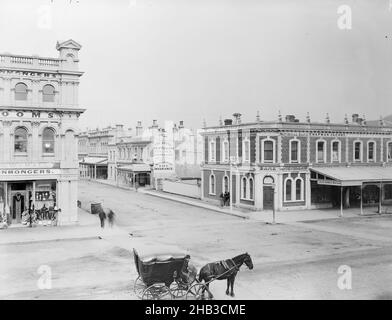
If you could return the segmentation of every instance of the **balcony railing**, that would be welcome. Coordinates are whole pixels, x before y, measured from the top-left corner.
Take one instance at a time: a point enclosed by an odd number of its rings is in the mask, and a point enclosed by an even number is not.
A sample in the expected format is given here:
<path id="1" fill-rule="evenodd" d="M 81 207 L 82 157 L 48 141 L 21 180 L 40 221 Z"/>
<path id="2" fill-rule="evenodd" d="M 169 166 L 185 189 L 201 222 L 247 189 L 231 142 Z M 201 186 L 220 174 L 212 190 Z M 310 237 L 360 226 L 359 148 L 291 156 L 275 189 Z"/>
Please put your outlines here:
<path id="1" fill-rule="evenodd" d="M 31 56 L 12 55 L 8 54 L 0 54 L 0 65 L 6 67 L 22 67 L 39 69 L 41 68 L 50 69 L 54 69 L 59 68 L 61 63 L 61 59 L 55 58 L 46 58 Z"/>

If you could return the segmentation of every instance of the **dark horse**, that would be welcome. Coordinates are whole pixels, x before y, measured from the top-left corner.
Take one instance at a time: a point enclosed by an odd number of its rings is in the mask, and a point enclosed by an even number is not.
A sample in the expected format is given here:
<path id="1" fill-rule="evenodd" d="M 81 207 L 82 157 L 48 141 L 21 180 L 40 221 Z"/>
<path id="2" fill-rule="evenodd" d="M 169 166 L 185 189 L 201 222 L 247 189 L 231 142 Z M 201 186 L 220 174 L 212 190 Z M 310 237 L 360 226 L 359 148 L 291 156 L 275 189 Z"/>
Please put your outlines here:
<path id="1" fill-rule="evenodd" d="M 227 279 L 227 287 L 226 294 L 229 295 L 229 293 L 233 297 L 235 296 L 233 290 L 235 278 L 240 268 L 244 263 L 250 270 L 253 269 L 253 263 L 251 258 L 248 253 L 244 253 L 235 257 L 231 259 L 224 260 L 217 262 L 210 263 L 201 268 L 199 275 L 199 282 L 204 280 L 209 294 L 209 298 L 214 298 L 209 290 L 209 285 L 212 280 L 222 280 Z M 228 290 L 231 285 L 231 292 Z"/>

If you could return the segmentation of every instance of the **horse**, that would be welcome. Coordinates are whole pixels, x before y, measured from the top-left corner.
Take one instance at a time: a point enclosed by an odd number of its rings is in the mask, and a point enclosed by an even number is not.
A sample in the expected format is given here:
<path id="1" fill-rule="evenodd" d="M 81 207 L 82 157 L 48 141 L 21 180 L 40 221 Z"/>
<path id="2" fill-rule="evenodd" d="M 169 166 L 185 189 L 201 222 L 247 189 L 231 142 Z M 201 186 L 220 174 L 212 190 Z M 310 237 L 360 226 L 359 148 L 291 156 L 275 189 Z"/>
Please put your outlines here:
<path id="1" fill-rule="evenodd" d="M 213 296 L 209 290 L 209 285 L 212 280 L 222 280 L 227 279 L 227 286 L 226 295 L 230 294 L 233 298 L 235 295 L 233 290 L 235 278 L 241 266 L 245 263 L 245 264 L 251 271 L 253 268 L 253 263 L 251 258 L 248 253 L 244 253 L 233 258 L 216 262 L 210 263 L 202 267 L 199 274 L 198 280 L 200 282 L 204 281 L 207 288 L 209 294 L 209 298 L 212 300 Z M 231 292 L 229 291 L 229 287 L 231 287 Z M 203 297 L 204 295 L 204 290 L 203 291 Z"/>

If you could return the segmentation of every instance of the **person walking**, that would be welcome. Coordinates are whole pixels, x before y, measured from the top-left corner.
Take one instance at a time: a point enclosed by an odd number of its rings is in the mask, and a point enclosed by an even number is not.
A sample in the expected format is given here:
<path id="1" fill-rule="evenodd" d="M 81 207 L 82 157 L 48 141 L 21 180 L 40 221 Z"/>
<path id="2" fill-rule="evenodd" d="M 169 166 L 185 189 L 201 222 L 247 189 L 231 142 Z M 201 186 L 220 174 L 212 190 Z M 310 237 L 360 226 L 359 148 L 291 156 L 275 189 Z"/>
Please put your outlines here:
<path id="1" fill-rule="evenodd" d="M 219 197 L 220 197 L 220 206 L 223 207 L 224 207 L 225 203 L 225 195 L 222 193 L 224 192 L 222 192 Z"/>
<path id="2" fill-rule="evenodd" d="M 110 227 L 112 228 L 113 226 L 115 216 L 114 212 L 110 209 L 109 208 L 109 212 L 107 216 L 108 218 L 108 222 Z"/>
<path id="3" fill-rule="evenodd" d="M 105 213 L 103 209 L 101 209 L 99 213 L 98 213 L 101 225 L 102 230 L 103 229 L 105 225 L 106 214 Z"/>

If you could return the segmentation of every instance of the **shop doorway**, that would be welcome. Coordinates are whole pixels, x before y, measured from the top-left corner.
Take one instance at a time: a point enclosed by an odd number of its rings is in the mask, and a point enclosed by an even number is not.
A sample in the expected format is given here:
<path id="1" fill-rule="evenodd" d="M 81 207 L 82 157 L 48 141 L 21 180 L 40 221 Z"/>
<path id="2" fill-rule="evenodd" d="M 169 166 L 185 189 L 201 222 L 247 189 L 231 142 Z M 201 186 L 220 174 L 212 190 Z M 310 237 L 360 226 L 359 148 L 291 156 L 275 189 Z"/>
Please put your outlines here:
<path id="1" fill-rule="evenodd" d="M 11 194 L 11 207 L 12 221 L 15 223 L 21 223 L 22 219 L 22 214 L 25 210 L 26 207 L 27 193 L 26 191 L 12 191 Z"/>
<path id="2" fill-rule="evenodd" d="M 263 189 L 263 208 L 268 210 L 272 210 L 273 208 L 273 204 L 274 190 L 272 186 L 264 186 Z"/>

